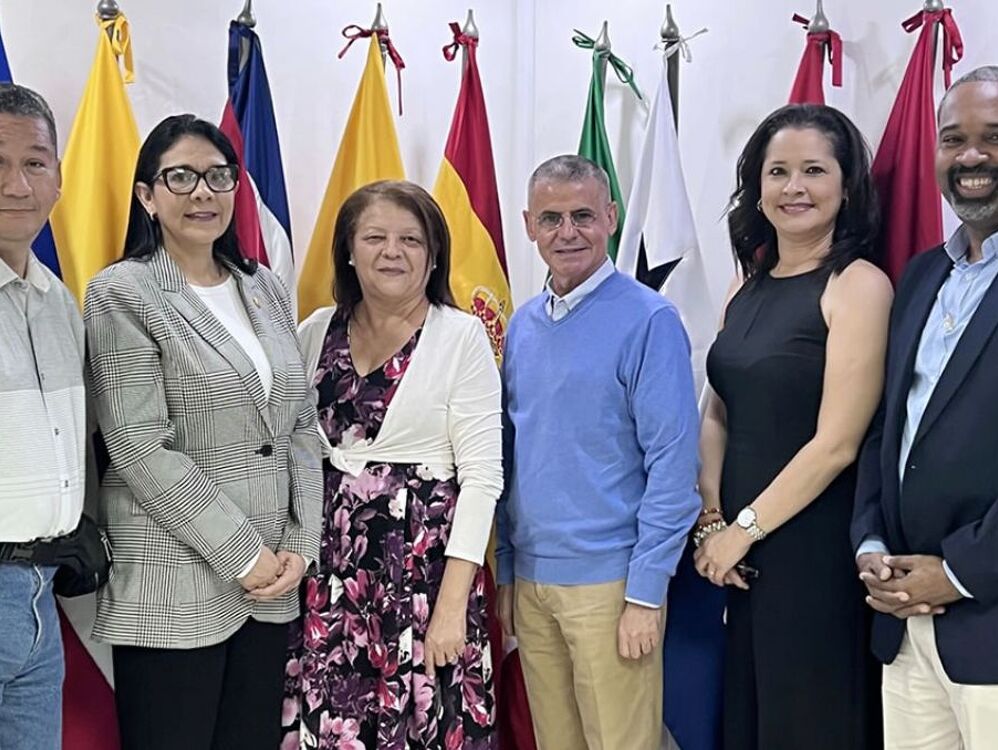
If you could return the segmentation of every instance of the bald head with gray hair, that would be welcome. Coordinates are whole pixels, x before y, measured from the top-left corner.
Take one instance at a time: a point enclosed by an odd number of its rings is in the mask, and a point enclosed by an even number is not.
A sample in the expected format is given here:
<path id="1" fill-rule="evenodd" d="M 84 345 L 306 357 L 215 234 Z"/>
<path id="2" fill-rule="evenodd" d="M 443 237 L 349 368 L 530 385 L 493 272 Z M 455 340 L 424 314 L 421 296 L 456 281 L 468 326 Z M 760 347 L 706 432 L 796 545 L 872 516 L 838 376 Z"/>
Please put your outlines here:
<path id="1" fill-rule="evenodd" d="M 594 179 L 599 185 L 609 203 L 610 196 L 609 178 L 604 169 L 586 157 L 572 154 L 564 154 L 546 160 L 535 169 L 528 182 L 528 196 L 532 194 L 536 185 L 543 182 L 566 183 L 581 183 L 588 179 Z"/>
<path id="2" fill-rule="evenodd" d="M 979 67 L 969 72 L 962 76 L 953 83 L 945 93 L 939 105 L 937 112 L 937 122 L 950 95 L 958 88 L 964 85 L 972 83 L 989 82 L 998 84 L 998 65 L 988 65 Z"/>

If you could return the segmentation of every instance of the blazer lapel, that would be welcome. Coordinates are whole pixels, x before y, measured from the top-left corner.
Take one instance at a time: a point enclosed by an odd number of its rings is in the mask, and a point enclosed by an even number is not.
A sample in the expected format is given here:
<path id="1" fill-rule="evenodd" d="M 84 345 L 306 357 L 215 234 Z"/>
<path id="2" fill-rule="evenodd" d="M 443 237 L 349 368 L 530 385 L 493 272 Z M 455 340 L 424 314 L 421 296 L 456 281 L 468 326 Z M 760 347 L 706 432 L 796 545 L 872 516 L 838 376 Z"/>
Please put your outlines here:
<path id="1" fill-rule="evenodd" d="M 978 308 L 967 325 L 942 373 L 929 401 L 913 442 L 917 443 L 933 425 L 961 385 L 980 356 L 989 338 L 993 335 L 998 324 L 998 279 L 995 279 L 987 290 Z"/>
<path id="2" fill-rule="evenodd" d="M 191 289 L 179 268 L 162 248 L 153 257 L 150 262 L 153 273 L 163 290 L 168 301 L 202 339 L 222 356 L 237 373 L 247 392 L 260 412 L 268 429 L 272 430 L 267 398 L 254 365 L 236 341 Z M 241 275 L 238 270 L 229 269 L 237 278 Z"/>
<path id="3" fill-rule="evenodd" d="M 886 384 L 887 406 L 885 417 L 885 435 L 888 428 L 893 447 L 898 445 L 906 416 L 907 397 L 912 384 L 915 359 L 925 324 L 937 298 L 938 293 L 953 265 L 948 255 L 942 249 L 932 250 L 938 256 L 928 267 L 917 283 L 918 287 L 912 294 L 912 302 L 909 309 L 898 323 L 896 337 L 896 355 Z"/>
<path id="4" fill-rule="evenodd" d="M 251 324 L 271 365 L 273 380 L 270 399 L 268 403 L 268 410 L 274 408 L 274 394 L 287 392 L 286 386 L 287 370 L 269 307 L 269 297 L 261 292 L 256 278 L 233 270 Z"/>

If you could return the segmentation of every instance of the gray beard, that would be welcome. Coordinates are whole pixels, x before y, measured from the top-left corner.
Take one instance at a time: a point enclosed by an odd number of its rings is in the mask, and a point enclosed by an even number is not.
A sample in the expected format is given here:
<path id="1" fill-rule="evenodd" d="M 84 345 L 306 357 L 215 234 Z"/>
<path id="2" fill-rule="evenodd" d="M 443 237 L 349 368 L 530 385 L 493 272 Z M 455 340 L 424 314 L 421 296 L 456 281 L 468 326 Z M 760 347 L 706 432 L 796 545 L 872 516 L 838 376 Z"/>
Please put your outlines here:
<path id="1" fill-rule="evenodd" d="M 956 196 L 951 196 L 950 204 L 958 218 L 966 224 L 980 224 L 984 223 L 991 224 L 998 222 L 998 194 L 997 194 L 986 201 L 979 202 L 962 200 Z"/>

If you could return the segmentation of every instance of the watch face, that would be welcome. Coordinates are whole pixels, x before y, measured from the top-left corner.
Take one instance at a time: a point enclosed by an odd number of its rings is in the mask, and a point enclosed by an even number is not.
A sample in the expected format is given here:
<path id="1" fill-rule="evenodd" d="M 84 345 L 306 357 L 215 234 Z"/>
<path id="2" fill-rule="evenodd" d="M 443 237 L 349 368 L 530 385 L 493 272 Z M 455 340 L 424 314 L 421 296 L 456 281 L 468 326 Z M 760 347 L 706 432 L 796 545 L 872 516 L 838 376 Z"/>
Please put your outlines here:
<path id="1" fill-rule="evenodd" d="M 736 518 L 736 523 L 743 528 L 750 528 L 756 521 L 756 514 L 753 508 L 747 507 L 740 511 Z"/>

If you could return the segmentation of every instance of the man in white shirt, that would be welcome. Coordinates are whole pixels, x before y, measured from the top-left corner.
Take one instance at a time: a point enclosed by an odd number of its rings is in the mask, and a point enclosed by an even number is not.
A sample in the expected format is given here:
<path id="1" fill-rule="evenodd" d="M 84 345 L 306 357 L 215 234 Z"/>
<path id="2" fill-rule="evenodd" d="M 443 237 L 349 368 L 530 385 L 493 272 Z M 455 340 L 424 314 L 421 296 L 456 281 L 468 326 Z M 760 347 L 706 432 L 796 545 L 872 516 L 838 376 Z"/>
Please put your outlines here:
<path id="1" fill-rule="evenodd" d="M 0 453 L 3 469 L 0 473 L 0 634 L 0 747 L 4 750 L 55 750 L 61 746 L 61 695 L 64 666 L 52 581 L 56 568 L 32 562 L 41 543 L 71 533 L 78 526 L 84 499 L 86 420 L 83 372 L 84 338 L 82 322 L 74 299 L 57 277 L 37 260 L 31 248 L 59 196 L 61 181 L 54 118 L 46 102 L 35 92 L 11 83 L 0 85 L 0 419 Z"/>

